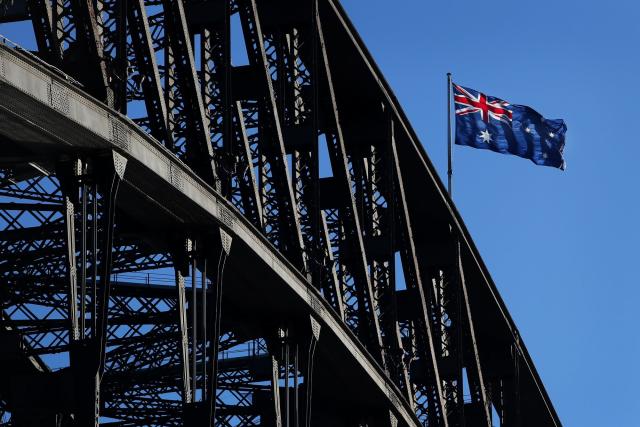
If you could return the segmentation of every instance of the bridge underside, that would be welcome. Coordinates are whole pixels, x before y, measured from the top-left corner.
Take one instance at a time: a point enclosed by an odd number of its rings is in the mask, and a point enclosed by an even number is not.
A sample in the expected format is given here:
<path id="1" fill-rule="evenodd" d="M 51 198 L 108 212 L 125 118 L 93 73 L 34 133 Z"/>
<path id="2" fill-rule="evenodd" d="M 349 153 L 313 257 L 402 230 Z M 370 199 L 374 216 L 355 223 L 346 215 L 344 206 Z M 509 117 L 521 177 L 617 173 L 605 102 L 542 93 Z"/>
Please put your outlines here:
<path id="1" fill-rule="evenodd" d="M 0 8 L 0 22 L 25 22 L 38 46 L 31 52 L 4 43 L 0 51 L 0 425 L 25 426 L 457 426 L 557 426 L 561 425 L 524 345 L 462 221 L 393 94 L 336 0 L 54 0 L 17 0 Z M 237 42 L 246 55 L 236 59 Z"/>

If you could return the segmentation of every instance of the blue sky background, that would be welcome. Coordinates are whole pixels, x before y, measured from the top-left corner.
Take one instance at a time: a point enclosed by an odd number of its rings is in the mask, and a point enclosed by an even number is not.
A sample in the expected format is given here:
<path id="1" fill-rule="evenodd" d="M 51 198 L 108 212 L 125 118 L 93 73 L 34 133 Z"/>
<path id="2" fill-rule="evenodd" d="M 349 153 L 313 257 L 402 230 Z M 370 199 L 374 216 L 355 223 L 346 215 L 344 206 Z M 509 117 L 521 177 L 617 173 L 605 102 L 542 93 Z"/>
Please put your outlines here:
<path id="1" fill-rule="evenodd" d="M 550 0 L 530 2 L 427 1 L 341 0 L 401 102 L 443 180 L 446 176 L 446 72 L 451 71 L 456 82 L 512 102 L 531 106 L 548 118 L 563 118 L 567 123 L 566 172 L 536 165 L 524 159 L 466 147 L 454 147 L 454 199 L 517 324 L 564 425 L 569 426 L 638 427 L 640 340 L 638 336 L 640 293 L 637 276 L 640 208 L 640 139 L 636 133 L 638 113 L 635 103 L 640 94 L 635 82 L 640 74 L 640 25 L 640 3 L 632 1 L 597 2 Z"/>
<path id="2" fill-rule="evenodd" d="M 343 3 L 402 104 L 440 174 L 446 176 L 446 71 L 452 71 L 456 82 L 514 103 L 532 106 L 548 118 L 563 118 L 567 123 L 566 172 L 535 165 L 527 160 L 464 147 L 454 147 L 454 199 L 518 326 L 563 423 L 567 426 L 639 427 L 640 396 L 635 387 L 640 381 L 640 341 L 638 334 L 640 295 L 637 276 L 639 228 L 640 141 L 636 134 L 638 90 L 634 83 L 640 74 L 640 61 L 638 53 L 640 4 L 630 0 L 607 2 L 552 1 L 490 3 L 464 0 L 454 2 L 415 0 L 343 0 Z M 0 32 L 29 48 L 22 25 L 5 25 Z"/>

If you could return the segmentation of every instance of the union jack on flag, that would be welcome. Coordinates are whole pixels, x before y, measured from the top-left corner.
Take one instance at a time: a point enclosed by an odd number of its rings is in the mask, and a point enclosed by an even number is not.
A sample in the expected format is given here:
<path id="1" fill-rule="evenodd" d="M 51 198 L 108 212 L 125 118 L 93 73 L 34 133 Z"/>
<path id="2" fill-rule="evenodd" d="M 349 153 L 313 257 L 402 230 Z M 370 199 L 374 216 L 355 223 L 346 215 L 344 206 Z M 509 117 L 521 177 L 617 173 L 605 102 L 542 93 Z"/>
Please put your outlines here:
<path id="1" fill-rule="evenodd" d="M 509 108 L 510 104 L 503 100 L 488 96 L 480 92 L 475 95 L 468 90 L 456 84 L 453 84 L 454 90 L 454 99 L 456 106 L 456 115 L 463 115 L 480 113 L 482 120 L 487 124 L 490 118 L 496 120 L 502 121 L 506 123 L 511 123 L 512 119 L 512 112 Z"/>
<path id="2" fill-rule="evenodd" d="M 501 99 L 487 95 L 478 91 L 461 86 L 454 83 L 453 88 L 456 124 L 456 144 L 469 146 L 474 148 L 485 149 L 505 154 L 511 154 L 526 158 L 539 165 L 556 167 L 564 170 L 565 166 L 563 155 L 566 127 L 564 121 L 559 119 L 555 120 L 547 119 L 531 108 L 527 106 L 511 104 Z"/>

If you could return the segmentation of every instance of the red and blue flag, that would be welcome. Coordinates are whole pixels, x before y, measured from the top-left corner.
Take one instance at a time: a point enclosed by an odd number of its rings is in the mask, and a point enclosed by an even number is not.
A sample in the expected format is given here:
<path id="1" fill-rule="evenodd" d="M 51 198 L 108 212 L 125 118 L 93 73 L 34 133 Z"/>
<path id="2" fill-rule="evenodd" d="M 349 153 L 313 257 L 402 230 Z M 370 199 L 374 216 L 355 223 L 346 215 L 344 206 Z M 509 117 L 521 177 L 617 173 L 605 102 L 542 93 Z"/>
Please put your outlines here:
<path id="1" fill-rule="evenodd" d="M 486 149 L 505 154 L 511 154 L 528 159 L 539 165 L 551 166 L 565 170 L 565 163 L 563 153 L 565 142 L 566 125 L 562 119 L 547 119 L 531 108 L 526 106 L 511 104 L 501 99 L 487 95 L 478 91 L 460 86 L 454 83 L 453 88 L 456 119 L 456 144 L 482 149 Z"/>

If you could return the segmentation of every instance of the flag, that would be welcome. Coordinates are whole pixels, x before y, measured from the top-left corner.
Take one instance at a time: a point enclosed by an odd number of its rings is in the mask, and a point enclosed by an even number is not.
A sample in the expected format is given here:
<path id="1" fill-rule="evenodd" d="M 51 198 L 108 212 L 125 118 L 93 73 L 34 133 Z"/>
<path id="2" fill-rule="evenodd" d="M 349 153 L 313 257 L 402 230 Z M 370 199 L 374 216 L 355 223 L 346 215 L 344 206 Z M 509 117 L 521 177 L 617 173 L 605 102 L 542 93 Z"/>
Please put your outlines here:
<path id="1" fill-rule="evenodd" d="M 498 98 L 488 96 L 478 91 L 460 86 L 454 83 L 453 87 L 456 119 L 456 129 L 455 144 L 477 148 L 486 149 L 505 154 L 512 154 L 531 160 L 536 164 L 565 169 L 565 162 L 563 156 L 565 141 L 566 126 L 563 120 L 556 120 L 546 119 L 530 107 L 512 104 Z"/>

